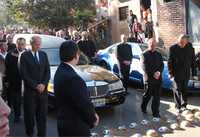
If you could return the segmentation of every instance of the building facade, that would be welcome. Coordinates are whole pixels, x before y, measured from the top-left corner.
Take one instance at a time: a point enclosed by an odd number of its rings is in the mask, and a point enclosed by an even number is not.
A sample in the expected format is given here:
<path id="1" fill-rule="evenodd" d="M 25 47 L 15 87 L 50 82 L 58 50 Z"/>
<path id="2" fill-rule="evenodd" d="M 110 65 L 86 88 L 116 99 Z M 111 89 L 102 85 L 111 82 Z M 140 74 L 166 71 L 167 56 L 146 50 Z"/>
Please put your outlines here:
<path id="1" fill-rule="evenodd" d="M 156 39 L 160 46 L 169 47 L 177 41 L 179 34 L 186 33 L 190 35 L 194 46 L 196 47 L 200 46 L 200 0 L 103 0 L 103 2 L 108 4 L 104 10 L 104 16 L 110 20 L 110 30 L 112 38 L 112 43 L 119 42 L 120 40 L 120 35 L 123 33 L 128 34 L 128 30 L 127 17 L 129 10 L 133 10 L 134 14 L 137 14 L 138 20 L 142 22 L 142 18 L 141 5 L 148 4 L 151 9 L 152 13 L 152 19 L 154 23 L 154 27 Z M 98 10 L 98 15 L 101 16 L 102 11 Z M 102 0 L 98 0 L 97 3 L 102 2 Z"/>

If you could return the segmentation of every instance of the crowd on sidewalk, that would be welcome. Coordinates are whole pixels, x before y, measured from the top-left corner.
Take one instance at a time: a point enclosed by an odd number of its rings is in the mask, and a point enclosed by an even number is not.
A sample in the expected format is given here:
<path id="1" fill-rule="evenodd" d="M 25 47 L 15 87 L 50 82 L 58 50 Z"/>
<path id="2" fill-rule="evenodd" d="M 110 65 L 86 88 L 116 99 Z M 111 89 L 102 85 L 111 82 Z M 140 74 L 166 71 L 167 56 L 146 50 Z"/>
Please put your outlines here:
<path id="1" fill-rule="evenodd" d="M 15 45 L 13 42 L 13 34 L 6 34 L 2 31 L 0 31 L 0 90 L 2 93 L 0 99 L 0 121 L 0 125 L 0 136 L 5 137 L 9 134 L 8 121 L 8 116 L 10 112 L 9 106 L 13 110 L 14 116 L 14 122 L 17 123 L 22 121 L 21 113 L 22 101 L 22 85 L 24 85 L 23 106 L 24 114 L 25 132 L 28 137 L 34 136 L 34 127 L 37 126 L 37 136 L 46 136 L 47 128 L 46 130 L 48 107 L 48 100 L 47 87 L 50 77 L 50 67 L 47 55 L 46 53 L 40 50 L 42 46 L 41 38 L 35 34 L 31 39 L 30 42 L 32 48 L 29 50 L 25 49 L 27 41 L 23 38 L 18 38 Z M 62 29 L 53 34 L 56 36 L 69 40 L 62 43 L 59 50 L 60 60 L 61 62 L 56 72 L 54 79 L 54 89 L 57 107 L 57 118 L 58 136 L 90 136 L 90 129 L 98 125 L 100 120 L 98 115 L 95 111 L 94 107 L 90 101 L 86 85 L 82 78 L 76 73 L 76 66 L 80 58 L 79 49 L 88 57 L 90 61 L 94 63 L 95 61 L 97 50 L 95 43 L 89 36 L 88 32 L 86 31 L 81 32 L 75 31 L 71 34 Z M 148 48 L 141 56 L 141 65 L 143 66 L 145 91 L 141 105 L 141 112 L 146 113 L 147 105 L 152 97 L 152 116 L 159 119 L 160 115 L 159 109 L 160 103 L 160 93 L 162 81 L 162 74 L 164 66 L 162 56 L 156 49 L 156 42 L 154 36 L 153 24 L 151 20 L 151 12 L 150 10 L 144 13 L 144 26 L 138 22 L 137 16 L 130 10 L 128 20 L 129 36 L 122 34 L 120 43 L 117 47 L 116 55 L 119 63 L 119 67 L 122 75 L 121 79 L 127 92 L 130 68 L 133 55 L 131 47 L 128 43 L 129 42 L 147 43 Z M 176 107 L 179 112 L 180 113 L 187 108 L 187 85 L 190 78 L 190 72 L 192 72 L 193 79 L 196 80 L 197 78 L 196 68 L 198 67 L 199 55 L 195 57 L 194 49 L 187 34 L 182 34 L 174 45 L 171 45 L 168 62 L 169 76 L 173 84 L 173 90 Z M 22 33 L 28 33 L 27 31 L 21 32 Z M 43 34 L 47 34 L 50 32 L 46 32 Z M 8 106 L 4 103 L 7 102 Z"/>

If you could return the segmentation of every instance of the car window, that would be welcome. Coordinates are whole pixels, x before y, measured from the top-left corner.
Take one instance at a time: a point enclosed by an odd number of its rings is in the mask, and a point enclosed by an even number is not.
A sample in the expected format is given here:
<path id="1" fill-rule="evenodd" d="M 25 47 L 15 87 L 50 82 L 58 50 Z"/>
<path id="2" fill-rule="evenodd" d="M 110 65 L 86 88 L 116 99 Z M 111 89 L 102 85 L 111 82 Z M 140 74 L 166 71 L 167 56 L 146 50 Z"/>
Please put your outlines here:
<path id="1" fill-rule="evenodd" d="M 59 49 L 57 48 L 44 48 L 46 49 L 41 49 L 47 54 L 50 65 L 51 66 L 58 66 L 60 64 Z M 82 53 L 81 52 L 78 65 L 85 65 L 89 64 L 89 59 L 86 57 L 88 56 L 86 56 Z"/>
<path id="2" fill-rule="evenodd" d="M 43 52 L 47 52 L 45 53 L 47 54 L 50 65 L 51 66 L 58 66 L 60 63 L 59 53 L 59 49 L 57 48 L 46 48 L 41 50 L 45 51 Z"/>
<path id="3" fill-rule="evenodd" d="M 142 53 L 142 51 L 139 45 L 135 44 L 131 44 L 132 48 L 132 54 L 135 55 L 139 55 L 139 57 Z"/>
<path id="4" fill-rule="evenodd" d="M 78 65 L 85 65 L 90 64 L 90 62 L 87 56 L 82 52 L 80 54 Z"/>

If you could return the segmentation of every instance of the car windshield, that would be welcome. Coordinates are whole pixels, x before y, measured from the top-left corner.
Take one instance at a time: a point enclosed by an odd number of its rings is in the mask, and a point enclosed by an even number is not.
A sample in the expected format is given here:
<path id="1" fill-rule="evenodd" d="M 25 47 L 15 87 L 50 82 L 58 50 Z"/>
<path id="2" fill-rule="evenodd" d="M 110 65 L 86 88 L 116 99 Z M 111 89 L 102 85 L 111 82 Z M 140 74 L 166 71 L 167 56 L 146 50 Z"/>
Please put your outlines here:
<path id="1" fill-rule="evenodd" d="M 44 48 L 46 49 L 41 49 L 45 52 L 46 52 L 47 55 L 49 60 L 50 66 L 58 66 L 60 64 L 59 49 L 57 48 Z M 89 61 L 87 57 L 82 53 L 81 52 L 78 65 L 85 65 L 89 64 Z"/>

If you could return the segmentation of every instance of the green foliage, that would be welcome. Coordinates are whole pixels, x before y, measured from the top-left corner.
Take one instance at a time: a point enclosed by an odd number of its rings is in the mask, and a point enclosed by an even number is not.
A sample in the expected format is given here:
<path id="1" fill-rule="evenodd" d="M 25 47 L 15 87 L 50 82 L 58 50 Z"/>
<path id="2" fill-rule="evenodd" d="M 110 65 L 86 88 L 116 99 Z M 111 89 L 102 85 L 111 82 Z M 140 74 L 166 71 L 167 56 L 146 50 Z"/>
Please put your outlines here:
<path id="1" fill-rule="evenodd" d="M 34 25 L 40 27 L 46 27 L 55 28 L 67 26 L 67 25 L 80 24 L 80 21 L 88 22 L 93 15 L 95 15 L 91 13 L 95 13 L 92 11 L 95 11 L 94 6 L 94 1 L 92 0 L 7 0 L 7 7 L 9 11 L 9 15 L 15 19 L 18 20 L 23 20 L 28 22 L 32 25 Z"/>
<path id="2" fill-rule="evenodd" d="M 81 27 L 81 29 L 85 30 L 87 27 L 90 21 L 91 23 L 93 18 L 94 18 L 95 14 L 93 11 L 89 10 L 85 9 L 87 10 L 84 10 L 80 11 L 82 10 L 77 10 L 74 19 L 75 17 L 75 22 L 77 26 Z"/>
<path id="3" fill-rule="evenodd" d="M 13 20 L 19 21 L 23 21 L 24 19 L 23 4 L 23 0 L 7 0 L 6 6 L 7 5 L 8 14 L 11 18 Z"/>

